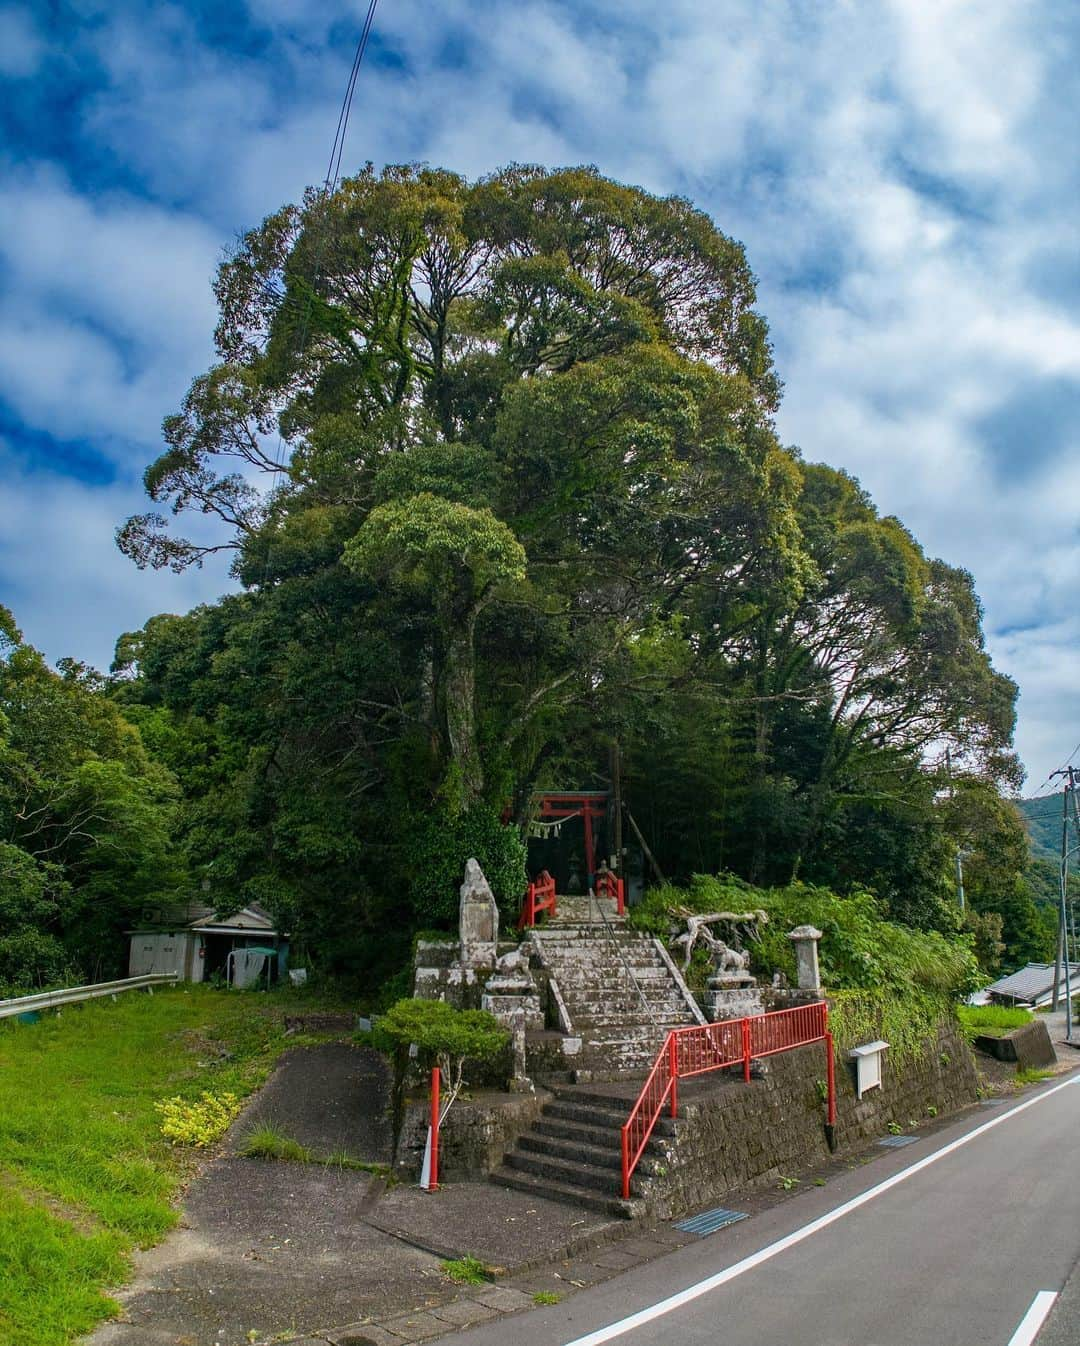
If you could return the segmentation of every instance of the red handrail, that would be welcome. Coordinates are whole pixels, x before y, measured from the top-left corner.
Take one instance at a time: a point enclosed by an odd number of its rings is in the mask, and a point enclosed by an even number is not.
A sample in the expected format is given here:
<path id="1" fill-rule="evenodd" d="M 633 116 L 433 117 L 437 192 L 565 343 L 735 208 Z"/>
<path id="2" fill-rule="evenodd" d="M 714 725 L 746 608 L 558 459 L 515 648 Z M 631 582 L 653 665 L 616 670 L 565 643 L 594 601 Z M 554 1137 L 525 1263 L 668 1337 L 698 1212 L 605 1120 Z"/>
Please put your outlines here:
<path id="1" fill-rule="evenodd" d="M 613 897 L 616 902 L 616 911 L 619 916 L 623 915 L 625 910 L 625 889 L 624 880 L 616 875 L 612 871 L 604 869 L 596 876 L 595 889 L 597 896 Z"/>
<path id="2" fill-rule="evenodd" d="M 546 911 L 554 917 L 556 913 L 557 903 L 555 880 L 545 869 L 528 886 L 521 915 L 517 923 L 518 930 L 535 926 L 538 915 Z"/>
<path id="3" fill-rule="evenodd" d="M 663 1111 L 670 1100 L 670 1116 L 677 1116 L 677 1080 L 741 1063 L 745 1080 L 749 1083 L 751 1059 L 822 1041 L 827 1047 L 828 1125 L 835 1125 L 835 1089 L 832 1038 L 828 1028 L 828 1006 L 822 1001 L 762 1015 L 670 1030 L 626 1122 L 621 1129 L 623 1199 L 629 1199 L 631 1177 Z"/>

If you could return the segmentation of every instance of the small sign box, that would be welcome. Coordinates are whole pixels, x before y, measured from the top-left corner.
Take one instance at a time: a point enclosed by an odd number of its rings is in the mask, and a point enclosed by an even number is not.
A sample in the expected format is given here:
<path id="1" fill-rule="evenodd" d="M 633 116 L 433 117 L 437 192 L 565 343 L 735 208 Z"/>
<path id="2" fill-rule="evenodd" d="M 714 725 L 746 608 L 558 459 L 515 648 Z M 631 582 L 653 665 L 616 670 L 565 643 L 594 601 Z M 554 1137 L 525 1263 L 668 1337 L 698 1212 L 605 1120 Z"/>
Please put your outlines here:
<path id="1" fill-rule="evenodd" d="M 860 1045 L 850 1050 L 848 1055 L 855 1065 L 855 1082 L 857 1099 L 861 1099 L 864 1093 L 872 1089 L 881 1087 L 881 1054 L 891 1045 L 881 1039 L 873 1042 Z"/>

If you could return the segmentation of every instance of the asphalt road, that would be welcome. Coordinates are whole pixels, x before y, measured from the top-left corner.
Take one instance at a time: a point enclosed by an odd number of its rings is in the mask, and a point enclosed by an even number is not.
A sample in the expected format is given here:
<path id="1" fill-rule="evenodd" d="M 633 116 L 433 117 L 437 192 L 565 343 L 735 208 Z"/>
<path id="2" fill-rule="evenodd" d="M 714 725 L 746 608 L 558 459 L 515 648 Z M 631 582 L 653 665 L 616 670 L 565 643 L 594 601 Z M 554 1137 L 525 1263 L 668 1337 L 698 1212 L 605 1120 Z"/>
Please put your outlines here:
<path id="1" fill-rule="evenodd" d="M 625 1346 L 789 1346 L 1029 1346 L 1037 1326 L 1028 1312 L 1040 1291 L 1060 1292 L 1080 1259 L 1080 1148 L 1075 1144 L 1080 1112 L 1080 1072 L 998 1108 L 985 1108 L 900 1150 L 636 1270 L 553 1306 L 446 1338 L 459 1346 L 600 1346 L 610 1340 Z M 1064 1296 L 1043 1339 L 1080 1343 L 1080 1327 Z"/>

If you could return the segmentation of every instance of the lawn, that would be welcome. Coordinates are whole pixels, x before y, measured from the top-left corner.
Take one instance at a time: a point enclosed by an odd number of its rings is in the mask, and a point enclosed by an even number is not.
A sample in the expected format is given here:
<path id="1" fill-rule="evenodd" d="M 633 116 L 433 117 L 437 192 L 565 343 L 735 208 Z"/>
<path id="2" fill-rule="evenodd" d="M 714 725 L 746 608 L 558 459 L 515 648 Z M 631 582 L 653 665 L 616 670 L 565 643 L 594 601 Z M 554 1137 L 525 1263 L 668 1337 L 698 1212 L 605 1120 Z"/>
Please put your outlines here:
<path id="1" fill-rule="evenodd" d="M 166 1097 L 198 1098 L 202 1093 L 247 1095 L 263 1081 L 280 1052 L 298 1039 L 285 1037 L 281 1008 L 293 1000 L 289 990 L 269 995 L 228 992 L 193 986 L 70 1007 L 31 1026 L 0 1020 L 0 1340 L 4 1346 L 63 1346 L 116 1310 L 106 1292 L 125 1278 L 131 1250 L 158 1242 L 176 1221 L 175 1198 L 202 1151 L 171 1147 L 161 1134 L 161 1116 L 153 1105 Z"/>

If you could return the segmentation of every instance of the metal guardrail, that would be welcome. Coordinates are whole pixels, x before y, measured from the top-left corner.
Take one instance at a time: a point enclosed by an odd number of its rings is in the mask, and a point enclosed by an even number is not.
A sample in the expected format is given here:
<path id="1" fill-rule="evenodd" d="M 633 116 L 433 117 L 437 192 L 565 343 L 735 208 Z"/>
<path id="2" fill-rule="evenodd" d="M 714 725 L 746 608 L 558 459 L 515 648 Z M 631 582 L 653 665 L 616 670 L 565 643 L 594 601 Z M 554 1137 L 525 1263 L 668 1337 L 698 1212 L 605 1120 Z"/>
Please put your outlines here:
<path id="1" fill-rule="evenodd" d="M 114 997 L 121 992 L 146 988 L 152 993 L 154 986 L 176 984 L 179 980 L 179 972 L 146 974 L 141 976 L 85 986 L 37 993 L 17 998 L 0 1000 L 0 1019 L 6 1018 L 33 1011 L 63 1006 L 106 996 Z"/>

